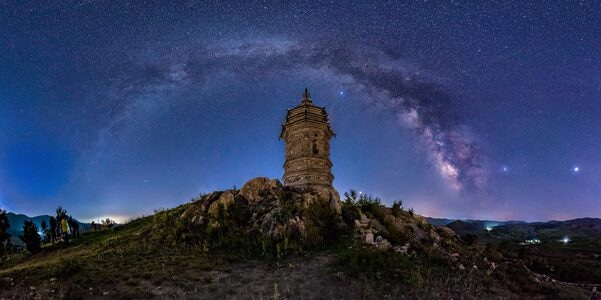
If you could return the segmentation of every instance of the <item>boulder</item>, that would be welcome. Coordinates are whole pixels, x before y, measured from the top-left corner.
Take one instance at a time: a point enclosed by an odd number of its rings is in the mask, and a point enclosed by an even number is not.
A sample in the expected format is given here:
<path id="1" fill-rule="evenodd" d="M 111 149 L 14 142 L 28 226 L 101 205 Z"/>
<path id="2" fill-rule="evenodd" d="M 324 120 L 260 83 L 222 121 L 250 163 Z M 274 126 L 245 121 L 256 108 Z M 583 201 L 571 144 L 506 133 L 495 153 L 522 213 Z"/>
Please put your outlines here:
<path id="1" fill-rule="evenodd" d="M 416 223 L 411 223 L 410 226 L 415 236 L 418 240 L 422 240 L 427 238 L 428 236 L 426 232 L 420 228 L 418 227 Z"/>
<path id="2" fill-rule="evenodd" d="M 226 191 L 221 194 L 217 200 L 210 204 L 208 211 L 209 215 L 213 217 L 217 216 L 219 206 L 222 205 L 224 209 L 228 209 L 233 203 L 234 205 L 234 195 L 232 192 Z"/>
<path id="3" fill-rule="evenodd" d="M 266 177 L 259 177 L 252 179 L 243 185 L 238 194 L 242 196 L 247 200 L 249 205 L 256 205 L 266 200 L 282 199 L 284 193 L 282 184 L 276 179 L 270 179 Z"/>
<path id="4" fill-rule="evenodd" d="M 386 239 L 382 239 L 379 235 L 378 238 L 380 238 L 379 241 L 376 242 L 376 248 L 380 250 L 385 251 L 389 250 L 392 246 L 390 242 Z"/>
<path id="5" fill-rule="evenodd" d="M 184 211 L 180 217 L 183 220 L 189 221 L 194 224 L 200 224 L 204 218 L 207 213 L 210 206 L 214 201 L 218 200 L 223 192 L 221 191 L 217 191 L 219 192 L 214 192 L 203 196 L 198 200 L 194 202 L 189 208 Z"/>
<path id="6" fill-rule="evenodd" d="M 365 236 L 365 242 L 368 244 L 372 244 L 373 246 L 374 242 L 374 234 L 372 233 L 367 233 Z"/>
<path id="7" fill-rule="evenodd" d="M 407 255 L 410 247 L 410 243 L 406 243 L 406 244 L 402 246 L 398 246 L 398 245 L 394 247 L 394 251 L 403 255 Z"/>

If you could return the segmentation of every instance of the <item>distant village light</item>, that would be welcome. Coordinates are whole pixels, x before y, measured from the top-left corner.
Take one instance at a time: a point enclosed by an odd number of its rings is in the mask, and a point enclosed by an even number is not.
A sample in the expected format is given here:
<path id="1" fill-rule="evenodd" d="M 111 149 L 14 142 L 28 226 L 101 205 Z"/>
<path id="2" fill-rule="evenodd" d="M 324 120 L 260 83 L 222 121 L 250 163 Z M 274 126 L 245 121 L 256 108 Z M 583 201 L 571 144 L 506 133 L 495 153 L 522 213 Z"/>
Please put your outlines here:
<path id="1" fill-rule="evenodd" d="M 488 226 L 487 228 L 486 226 L 486 230 L 490 232 L 490 230 L 491 232 L 493 228 L 490 226 Z"/>
<path id="2" fill-rule="evenodd" d="M 565 237 L 560 241 L 563 242 L 565 244 L 569 243 L 570 241 L 571 240 L 567 237 Z"/>

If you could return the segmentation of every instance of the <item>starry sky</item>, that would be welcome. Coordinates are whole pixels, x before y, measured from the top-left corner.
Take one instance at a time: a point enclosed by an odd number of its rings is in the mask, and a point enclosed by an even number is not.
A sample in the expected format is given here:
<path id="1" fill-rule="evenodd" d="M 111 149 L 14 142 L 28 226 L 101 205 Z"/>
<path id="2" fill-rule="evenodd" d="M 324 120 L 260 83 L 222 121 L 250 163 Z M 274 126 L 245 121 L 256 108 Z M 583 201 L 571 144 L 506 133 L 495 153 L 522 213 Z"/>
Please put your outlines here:
<path id="1" fill-rule="evenodd" d="M 386 205 L 402 198 L 404 205 L 424 215 L 439 217 L 537 221 L 601 215 L 601 4 L 596 1 L 414 1 L 318 1 L 314 2 L 252 1 L 204 2 L 76 0 L 54 1 L 0 1 L 0 208 L 31 215 L 51 213 L 58 204 L 83 221 L 108 216 L 122 220 L 152 213 L 154 209 L 175 207 L 202 193 L 239 186 L 255 176 L 282 177 L 285 147 L 278 137 L 286 111 L 299 103 L 305 86 L 310 90 L 314 103 L 327 108 L 336 137 L 330 143 L 335 186 L 342 193 L 350 188 L 381 197 Z"/>

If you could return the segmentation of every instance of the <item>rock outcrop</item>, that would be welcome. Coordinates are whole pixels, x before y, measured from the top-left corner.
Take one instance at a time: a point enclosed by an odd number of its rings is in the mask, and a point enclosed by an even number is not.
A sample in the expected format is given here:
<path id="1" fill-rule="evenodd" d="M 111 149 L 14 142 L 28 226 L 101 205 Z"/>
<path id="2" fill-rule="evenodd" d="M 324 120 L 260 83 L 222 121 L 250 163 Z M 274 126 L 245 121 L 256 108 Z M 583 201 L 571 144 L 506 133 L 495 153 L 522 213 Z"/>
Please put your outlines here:
<path id="1" fill-rule="evenodd" d="M 437 227 L 430 224 L 423 217 L 408 211 L 401 211 L 393 214 L 391 210 L 379 204 L 371 203 L 359 212 L 356 219 L 351 222 L 354 226 L 355 238 L 364 247 L 372 248 L 385 252 L 389 252 L 397 254 L 430 259 L 435 258 L 441 261 L 447 261 L 455 270 L 465 271 L 469 269 L 482 269 L 487 270 L 486 274 L 491 275 L 496 269 L 497 263 L 485 257 L 481 257 L 481 253 L 469 247 L 449 228 L 443 226 Z"/>
<path id="2" fill-rule="evenodd" d="M 242 219 L 244 231 L 253 232 L 258 232 L 262 237 L 276 239 L 295 237 L 301 240 L 308 238 L 311 229 L 307 223 L 307 210 L 321 207 L 341 222 L 340 216 L 341 201 L 338 193 L 335 189 L 327 187 L 321 187 L 317 189 L 301 189 L 293 187 L 284 187 L 279 180 L 262 177 L 258 177 L 246 182 L 240 190 L 219 191 L 204 195 L 197 200 L 181 214 L 181 219 L 198 228 L 205 226 L 209 228 L 217 228 L 221 227 L 220 218 L 237 219 Z"/>

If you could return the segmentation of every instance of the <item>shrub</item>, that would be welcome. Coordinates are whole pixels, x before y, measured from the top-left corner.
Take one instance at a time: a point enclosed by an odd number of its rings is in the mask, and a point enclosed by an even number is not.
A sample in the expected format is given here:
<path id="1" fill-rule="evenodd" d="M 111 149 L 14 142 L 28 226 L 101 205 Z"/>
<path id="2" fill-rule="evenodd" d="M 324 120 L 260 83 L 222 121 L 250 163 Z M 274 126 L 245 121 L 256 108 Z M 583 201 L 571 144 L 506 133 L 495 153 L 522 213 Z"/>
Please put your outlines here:
<path id="1" fill-rule="evenodd" d="M 302 213 L 302 218 L 305 223 L 305 228 L 308 233 L 304 242 L 309 245 L 316 245 L 321 243 L 324 241 L 330 241 L 335 239 L 338 234 L 337 225 L 338 217 L 334 211 L 333 212 L 328 203 L 324 201 L 317 201 L 310 204 Z"/>
<path id="2" fill-rule="evenodd" d="M 387 232 L 387 236 L 384 237 L 388 239 L 389 240 L 394 244 L 402 244 L 408 241 L 409 240 L 409 236 L 401 229 L 400 225 L 396 224 L 396 219 L 391 216 L 388 216 L 384 218 L 384 224 Z"/>
<path id="3" fill-rule="evenodd" d="M 353 225 L 355 220 L 360 218 L 360 211 L 358 207 L 354 201 L 351 198 L 347 197 L 347 198 L 343 203 L 341 209 L 341 213 L 342 217 L 346 224 L 351 225 Z"/>
<path id="4" fill-rule="evenodd" d="M 0 209 L 0 262 L 4 256 L 5 251 L 8 247 L 8 245 L 10 241 L 10 234 L 8 234 L 8 230 L 10 227 L 10 225 L 7 213 L 5 210 Z"/>
<path id="5" fill-rule="evenodd" d="M 381 201 L 380 198 L 376 197 L 372 197 L 371 195 L 368 196 L 364 194 L 361 194 L 358 199 L 357 203 L 360 207 L 362 211 L 366 212 L 367 211 L 371 211 L 376 207 L 380 206 Z"/>
<path id="6" fill-rule="evenodd" d="M 398 200 L 400 201 L 394 201 L 391 209 L 392 213 L 395 217 L 400 217 L 402 212 L 402 201 Z"/>

